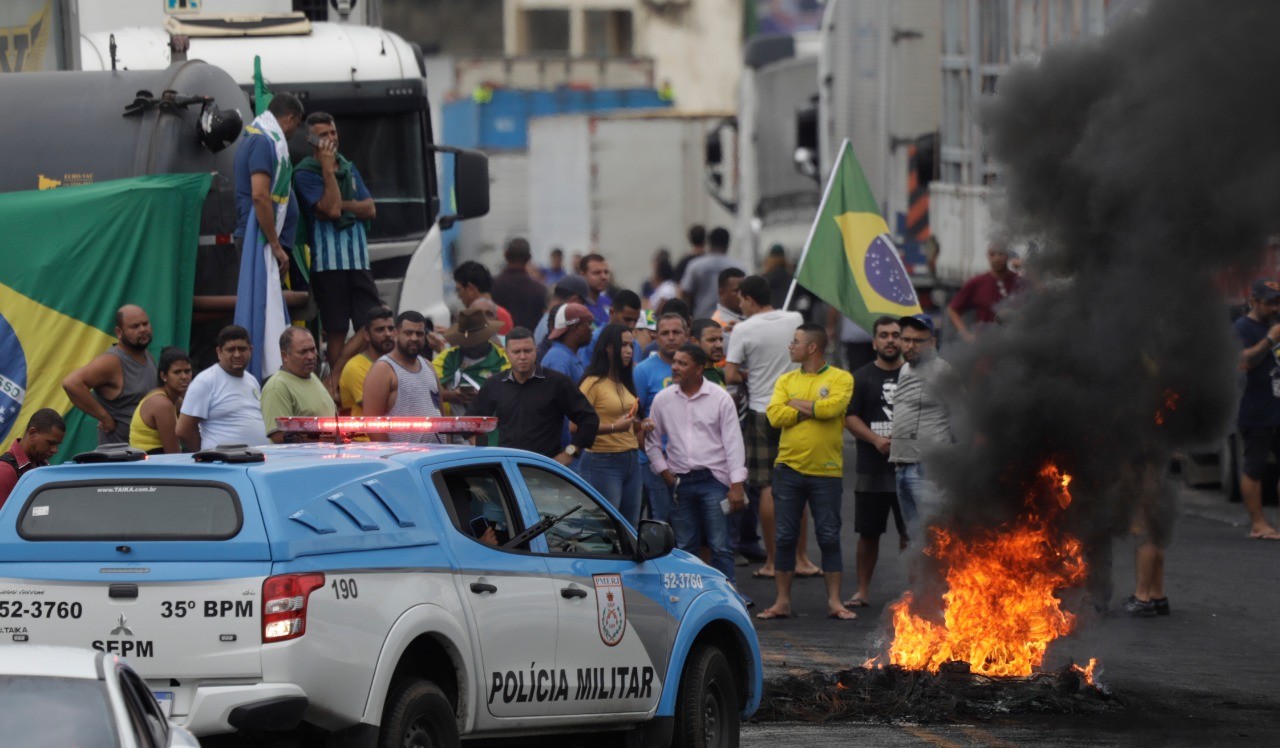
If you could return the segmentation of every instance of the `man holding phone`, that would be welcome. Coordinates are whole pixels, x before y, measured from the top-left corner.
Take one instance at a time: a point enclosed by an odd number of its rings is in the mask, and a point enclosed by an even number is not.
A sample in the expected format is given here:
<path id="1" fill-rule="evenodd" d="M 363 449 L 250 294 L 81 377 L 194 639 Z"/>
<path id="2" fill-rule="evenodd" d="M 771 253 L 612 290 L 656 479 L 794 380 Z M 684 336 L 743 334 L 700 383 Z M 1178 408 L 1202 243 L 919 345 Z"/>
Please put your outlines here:
<path id="1" fill-rule="evenodd" d="M 451 345 L 435 357 L 432 362 L 442 386 L 442 398 L 447 405 L 446 414 L 454 416 L 464 416 L 482 385 L 491 377 L 511 367 L 505 350 L 493 340 L 502 325 L 501 321 L 489 318 L 482 308 L 469 308 L 459 311 L 455 324 L 445 331 L 444 338 Z M 490 445 L 497 445 L 497 432 L 490 432 Z"/>
<path id="2" fill-rule="evenodd" d="M 326 357 L 331 370 L 325 382 L 332 394 L 337 392 L 341 370 L 346 361 L 358 354 L 364 343 L 360 336 L 353 336 L 348 344 L 346 335 L 349 329 L 362 323 L 369 311 L 381 305 L 369 264 L 367 233 L 368 223 L 376 218 L 375 203 L 356 166 L 338 152 L 338 132 L 333 116 L 324 112 L 314 112 L 306 118 L 307 141 L 312 147 L 312 154 L 295 167 L 294 182 L 310 239 L 312 258 L 310 281 L 326 340 Z"/>

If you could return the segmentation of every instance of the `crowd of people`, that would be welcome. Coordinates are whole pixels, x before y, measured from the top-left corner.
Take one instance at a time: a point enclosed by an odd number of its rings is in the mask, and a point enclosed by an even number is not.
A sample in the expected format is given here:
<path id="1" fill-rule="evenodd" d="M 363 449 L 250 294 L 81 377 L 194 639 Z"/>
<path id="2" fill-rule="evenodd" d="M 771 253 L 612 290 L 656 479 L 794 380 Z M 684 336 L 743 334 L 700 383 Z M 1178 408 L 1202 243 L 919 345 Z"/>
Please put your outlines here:
<path id="1" fill-rule="evenodd" d="M 570 258 L 553 248 L 547 267 L 536 266 L 527 240 L 511 239 L 499 274 L 471 260 L 452 271 L 460 308 L 443 331 L 417 311 L 394 312 L 380 303 L 369 268 L 366 225 L 377 213 L 358 170 L 339 153 L 335 121 L 323 112 L 304 117 L 299 100 L 281 93 L 247 131 L 236 157 L 241 245 L 252 213 L 282 271 L 288 271 L 299 219 L 311 248 L 309 275 L 318 310 L 318 330 L 289 326 L 278 338 L 280 369 L 261 384 L 247 369 L 254 354 L 249 331 L 231 324 L 216 336 L 216 362 L 196 374 L 186 352 L 170 346 L 151 356 L 152 328 L 146 309 L 126 304 L 115 313 L 115 345 L 66 377 L 62 385 L 73 406 L 98 423 L 99 444 L 124 443 L 153 454 L 317 438 L 280 429 L 279 417 L 495 415 L 499 425 L 482 443 L 540 453 L 576 471 L 635 526 L 644 516 L 672 524 L 677 544 L 735 580 L 736 568 L 759 562 L 752 577 L 774 579 L 776 600 L 757 614 L 762 619 L 788 618 L 795 577 L 825 579 L 827 616 L 846 621 L 870 603 L 872 579 L 890 517 L 904 549 L 943 499 L 925 472 L 925 454 L 952 441 L 949 407 L 935 385 L 951 368 L 938 354 L 933 316 L 881 317 L 865 332 L 831 315 L 824 324 L 780 307 L 790 282 L 784 254 L 774 250 L 756 275 L 728 255 L 729 231 L 690 227 L 688 252 L 676 262 L 662 249 L 638 292 L 615 286 L 606 257 L 595 253 Z M 1238 421 L 1244 445 L 1242 488 L 1255 539 L 1280 539 L 1261 511 L 1261 483 L 1269 455 L 1280 451 L 1280 367 L 1280 285 L 1267 280 L 1253 285 L 1250 311 L 1236 323 L 1247 381 Z M 967 283 L 945 312 L 959 339 L 969 340 L 998 319 L 1001 302 L 1022 288 L 1014 254 L 998 243 L 988 251 L 991 269 Z M 37 410 L 19 439 L 0 458 L 0 503 L 24 472 L 47 463 L 67 433 L 56 410 Z M 857 583 L 852 597 L 843 598 L 842 508 L 845 431 L 857 441 L 854 477 Z M 1139 551 L 1139 586 L 1126 607 L 1135 616 L 1169 612 L 1162 588 L 1163 548 Z M 305 125 L 314 154 L 290 171 L 281 142 Z M 361 439 L 432 444 L 451 438 L 438 433 L 372 433 Z M 806 541 L 811 523 L 820 561 L 814 564 Z M 842 352 L 848 371 L 826 360 L 831 350 Z"/>

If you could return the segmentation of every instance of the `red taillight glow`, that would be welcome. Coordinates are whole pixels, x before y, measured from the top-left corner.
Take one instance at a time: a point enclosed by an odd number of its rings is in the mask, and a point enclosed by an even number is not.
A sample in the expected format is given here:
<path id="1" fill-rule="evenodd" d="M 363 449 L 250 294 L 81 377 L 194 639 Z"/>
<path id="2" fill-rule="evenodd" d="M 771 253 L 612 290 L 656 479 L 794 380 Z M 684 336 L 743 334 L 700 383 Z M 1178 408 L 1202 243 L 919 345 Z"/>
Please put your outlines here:
<path id="1" fill-rule="evenodd" d="M 280 430 L 285 432 L 318 434 L 333 433 L 386 433 L 391 432 L 414 433 L 489 433 L 497 427 L 497 419 L 492 417 L 276 417 Z"/>
<path id="2" fill-rule="evenodd" d="M 305 633 L 308 598 L 312 591 L 325 585 L 325 576 L 321 573 L 299 573 L 269 577 L 263 582 L 262 599 L 262 643 L 282 641 L 299 637 Z"/>

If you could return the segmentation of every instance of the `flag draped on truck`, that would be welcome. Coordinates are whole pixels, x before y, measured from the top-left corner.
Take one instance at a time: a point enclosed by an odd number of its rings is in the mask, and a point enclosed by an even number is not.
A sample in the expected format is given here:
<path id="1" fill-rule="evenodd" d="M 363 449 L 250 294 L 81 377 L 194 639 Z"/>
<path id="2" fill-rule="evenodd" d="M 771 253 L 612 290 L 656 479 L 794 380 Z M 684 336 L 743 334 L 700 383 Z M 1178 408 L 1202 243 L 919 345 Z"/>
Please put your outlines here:
<path id="1" fill-rule="evenodd" d="M 849 141 L 844 140 L 795 274 L 795 280 L 787 300 L 788 305 L 797 283 L 840 311 L 843 315 L 870 333 L 875 318 L 885 315 L 897 317 L 921 313 L 921 307 L 906 270 Z"/>
<path id="2" fill-rule="evenodd" d="M 147 311 L 153 325 L 153 356 L 166 344 L 187 348 L 191 324 L 193 285 L 202 206 L 211 184 L 212 174 L 153 175 L 50 190 L 0 194 L 0 322 L 0 442 L 6 449 L 35 411 L 48 406 L 67 416 L 68 433 L 58 458 L 95 447 L 97 422 L 72 407 L 60 384 L 65 376 L 114 344 L 115 311 L 124 304 L 137 304 Z"/>

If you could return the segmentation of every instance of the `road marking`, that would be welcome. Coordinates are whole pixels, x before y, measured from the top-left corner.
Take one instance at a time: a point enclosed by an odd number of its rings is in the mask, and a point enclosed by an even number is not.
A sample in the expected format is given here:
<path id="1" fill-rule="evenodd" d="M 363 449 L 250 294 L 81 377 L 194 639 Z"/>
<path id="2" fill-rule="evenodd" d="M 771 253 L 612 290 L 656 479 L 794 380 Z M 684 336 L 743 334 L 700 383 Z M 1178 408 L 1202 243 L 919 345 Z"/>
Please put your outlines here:
<path id="1" fill-rule="evenodd" d="M 1017 748 L 1012 744 L 1004 741 L 984 729 L 970 725 L 962 725 L 957 728 L 973 739 L 993 748 Z"/>
<path id="2" fill-rule="evenodd" d="M 921 727 L 915 726 L 904 726 L 900 729 L 925 742 L 940 748 L 962 748 L 962 745 L 935 734 Z"/>

